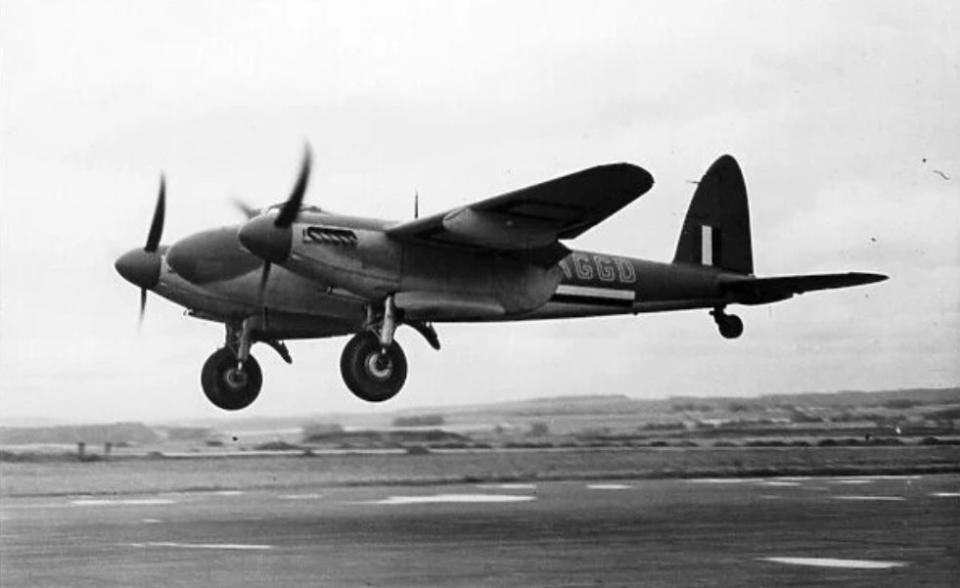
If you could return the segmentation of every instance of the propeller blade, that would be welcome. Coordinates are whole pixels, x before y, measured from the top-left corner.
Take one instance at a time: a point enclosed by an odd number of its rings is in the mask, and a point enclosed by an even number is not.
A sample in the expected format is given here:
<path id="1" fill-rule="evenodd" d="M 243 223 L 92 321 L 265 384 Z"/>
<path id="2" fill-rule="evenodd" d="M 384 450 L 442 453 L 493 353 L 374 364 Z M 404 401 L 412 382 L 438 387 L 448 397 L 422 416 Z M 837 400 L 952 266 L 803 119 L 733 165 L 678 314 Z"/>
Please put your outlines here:
<path id="1" fill-rule="evenodd" d="M 165 212 L 165 176 L 161 174 L 160 188 L 156 205 L 152 221 L 145 246 L 144 251 L 149 252 L 153 252 L 157 250 L 162 236 Z"/>
<path id="2" fill-rule="evenodd" d="M 233 197 L 230 202 L 248 219 L 251 219 L 259 215 L 259 210 L 251 206 L 239 198 Z"/>
<path id="3" fill-rule="evenodd" d="M 299 175 L 292 191 L 277 217 L 274 224 L 279 228 L 285 228 L 291 226 L 298 214 L 300 210 L 309 179 L 312 162 L 312 152 L 308 142 L 306 145 Z"/>
<path id="4" fill-rule="evenodd" d="M 258 304 L 262 307 L 264 306 L 265 292 L 272 264 L 268 261 L 265 261 L 261 275 L 258 291 Z"/>
<path id="5" fill-rule="evenodd" d="M 414 219 L 418 219 L 419 217 L 419 196 L 418 192 L 419 191 L 415 192 L 414 205 Z"/>
<path id="6" fill-rule="evenodd" d="M 145 309 L 147 297 L 147 290 L 144 288 L 140 288 L 140 303 L 138 325 L 138 331 L 142 325 L 145 313 Z"/>

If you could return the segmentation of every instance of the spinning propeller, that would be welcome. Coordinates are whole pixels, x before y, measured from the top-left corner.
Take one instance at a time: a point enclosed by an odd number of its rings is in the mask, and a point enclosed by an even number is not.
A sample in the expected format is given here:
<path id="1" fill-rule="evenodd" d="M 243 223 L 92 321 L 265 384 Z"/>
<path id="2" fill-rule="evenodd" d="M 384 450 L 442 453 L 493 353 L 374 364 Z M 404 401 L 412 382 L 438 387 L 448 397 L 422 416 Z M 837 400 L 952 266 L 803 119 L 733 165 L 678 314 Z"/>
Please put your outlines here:
<path id="1" fill-rule="evenodd" d="M 305 148 L 300 170 L 295 184 L 288 198 L 276 216 L 261 215 L 242 227 L 238 235 L 241 242 L 247 249 L 264 260 L 258 291 L 258 304 L 263 308 L 266 288 L 273 263 L 282 263 L 288 258 L 291 247 L 292 231 L 291 227 L 300 211 L 310 175 L 312 163 L 312 152 L 308 143 Z"/>
<path id="2" fill-rule="evenodd" d="M 142 324 L 146 304 L 147 290 L 154 288 L 158 284 L 161 271 L 162 261 L 159 246 L 162 235 L 165 213 L 165 177 L 161 174 L 159 193 L 146 242 L 144 247 L 129 251 L 116 260 L 115 267 L 119 274 L 128 281 L 140 287 L 140 301 L 139 320 L 138 324 Z"/>
<path id="3" fill-rule="evenodd" d="M 243 200 L 237 197 L 233 197 L 231 200 L 232 205 L 245 216 L 247 220 L 254 218 L 260 214 L 261 211 L 251 206 Z"/>

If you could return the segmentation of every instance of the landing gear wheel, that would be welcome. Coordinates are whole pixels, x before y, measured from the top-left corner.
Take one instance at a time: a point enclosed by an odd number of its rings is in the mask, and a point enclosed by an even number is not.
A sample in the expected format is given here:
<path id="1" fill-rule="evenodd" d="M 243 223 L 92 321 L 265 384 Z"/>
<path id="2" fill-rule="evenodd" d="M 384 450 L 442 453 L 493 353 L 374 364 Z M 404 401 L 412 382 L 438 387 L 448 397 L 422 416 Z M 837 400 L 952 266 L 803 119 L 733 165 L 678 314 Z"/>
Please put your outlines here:
<path id="1" fill-rule="evenodd" d="M 368 402 L 383 402 L 395 396 L 403 386 L 407 375 L 407 362 L 403 350 L 395 341 L 384 350 L 378 337 L 370 332 L 364 332 L 353 337 L 344 348 L 340 364 L 342 377 L 347 386 L 355 396 Z"/>
<path id="2" fill-rule="evenodd" d="M 233 411 L 245 408 L 254 402 L 262 388 L 262 372 L 257 361 L 251 355 L 240 367 L 234 353 L 226 348 L 221 348 L 212 354 L 204 364 L 201 375 L 201 384 L 206 397 L 216 406 L 224 410 Z"/>
<path id="3" fill-rule="evenodd" d="M 722 315 L 717 317 L 717 326 L 718 324 L 720 334 L 725 338 L 732 339 L 738 338 L 744 332 L 744 326 L 742 321 L 737 315 Z"/>

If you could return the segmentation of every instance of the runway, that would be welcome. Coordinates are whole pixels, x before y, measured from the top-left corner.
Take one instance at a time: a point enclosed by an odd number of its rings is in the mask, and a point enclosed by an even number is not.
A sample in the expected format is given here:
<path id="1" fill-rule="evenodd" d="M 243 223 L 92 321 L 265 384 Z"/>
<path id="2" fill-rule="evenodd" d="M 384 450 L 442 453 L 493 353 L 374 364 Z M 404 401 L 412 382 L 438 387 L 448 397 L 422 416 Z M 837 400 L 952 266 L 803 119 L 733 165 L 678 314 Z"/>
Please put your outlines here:
<path id="1" fill-rule="evenodd" d="M 525 484 L 307 488 L 284 491 L 166 493 L 145 495 L 4 498 L 0 512 L 0 586 L 23 586 L 471 586 L 552 586 L 956 586 L 960 577 L 960 475 L 897 477 L 658 480 L 529 483 Z"/>

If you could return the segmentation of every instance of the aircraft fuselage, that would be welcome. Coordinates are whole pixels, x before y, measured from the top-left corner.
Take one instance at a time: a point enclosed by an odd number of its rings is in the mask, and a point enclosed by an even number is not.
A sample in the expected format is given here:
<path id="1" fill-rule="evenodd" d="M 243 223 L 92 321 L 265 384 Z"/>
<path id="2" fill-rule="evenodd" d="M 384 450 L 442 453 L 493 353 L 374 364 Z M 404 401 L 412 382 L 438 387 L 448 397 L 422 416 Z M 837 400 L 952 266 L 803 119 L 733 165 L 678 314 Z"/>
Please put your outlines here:
<path id="1" fill-rule="evenodd" d="M 363 322 L 365 301 L 392 294 L 407 320 L 426 319 L 437 322 L 469 322 L 547 319 L 664 311 L 691 308 L 707 308 L 728 302 L 721 284 L 744 277 L 706 266 L 669 264 L 604 253 L 575 250 L 551 267 L 542 267 L 509 257 L 494 257 L 461 247 L 437 248 L 392 241 L 382 231 L 392 223 L 323 214 L 295 225 L 288 269 L 275 267 L 263 299 L 275 329 L 286 338 L 317 337 L 353 333 Z M 258 290 L 262 261 L 237 244 L 237 226 L 203 231 L 180 240 L 170 248 L 168 255 L 196 263 L 165 263 L 157 293 L 189 309 L 195 316 L 223 321 L 242 318 L 260 312 Z M 184 280 L 170 265 L 189 273 Z M 205 254 L 218 263 L 202 264 Z"/>

